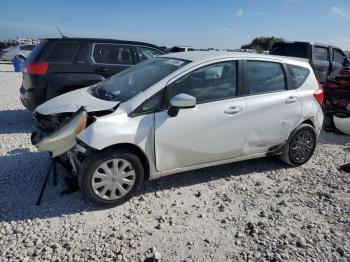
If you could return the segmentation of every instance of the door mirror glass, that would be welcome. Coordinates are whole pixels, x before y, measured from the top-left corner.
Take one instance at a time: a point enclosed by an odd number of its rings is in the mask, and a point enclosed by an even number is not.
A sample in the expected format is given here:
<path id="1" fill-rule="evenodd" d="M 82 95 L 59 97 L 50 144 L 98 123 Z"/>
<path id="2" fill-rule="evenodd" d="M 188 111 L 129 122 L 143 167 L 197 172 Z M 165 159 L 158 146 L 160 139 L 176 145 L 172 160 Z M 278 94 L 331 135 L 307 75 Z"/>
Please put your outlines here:
<path id="1" fill-rule="evenodd" d="M 171 107 L 180 108 L 178 109 L 185 108 L 192 108 L 196 106 L 196 98 L 190 95 L 181 93 L 183 94 L 179 94 L 173 97 L 170 102 Z"/>

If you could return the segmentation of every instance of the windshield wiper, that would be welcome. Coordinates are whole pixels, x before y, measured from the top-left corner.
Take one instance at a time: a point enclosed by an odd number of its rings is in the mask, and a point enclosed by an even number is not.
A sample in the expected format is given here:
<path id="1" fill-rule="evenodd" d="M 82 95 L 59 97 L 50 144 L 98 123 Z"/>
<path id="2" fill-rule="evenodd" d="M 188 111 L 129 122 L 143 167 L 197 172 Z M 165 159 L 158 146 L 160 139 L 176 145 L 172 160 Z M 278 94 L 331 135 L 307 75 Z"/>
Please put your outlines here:
<path id="1" fill-rule="evenodd" d="M 100 88 L 100 86 L 96 86 L 90 89 L 92 94 L 96 97 L 99 98 L 104 99 L 110 101 L 111 101 L 117 96 L 113 94 L 109 92 L 108 92 L 105 90 Z"/>

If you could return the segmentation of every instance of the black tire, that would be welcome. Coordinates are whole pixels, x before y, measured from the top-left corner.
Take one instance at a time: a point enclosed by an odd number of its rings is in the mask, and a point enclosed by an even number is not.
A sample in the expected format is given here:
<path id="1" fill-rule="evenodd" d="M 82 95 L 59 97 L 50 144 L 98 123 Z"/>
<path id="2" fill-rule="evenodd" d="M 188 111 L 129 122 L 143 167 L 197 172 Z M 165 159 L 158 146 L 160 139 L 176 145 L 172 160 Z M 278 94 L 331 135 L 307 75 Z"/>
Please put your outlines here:
<path id="1" fill-rule="evenodd" d="M 307 124 L 301 124 L 291 133 L 283 150 L 282 156 L 281 157 L 282 161 L 283 161 L 289 165 L 294 166 L 299 166 L 304 164 L 309 161 L 313 154 L 315 150 L 317 142 L 317 135 L 315 129 L 311 125 Z M 300 145 L 298 148 L 298 144 Z"/>
<path id="2" fill-rule="evenodd" d="M 97 206 L 104 207 L 111 207 L 120 205 L 124 203 L 130 199 L 140 187 L 144 181 L 144 169 L 142 164 L 138 156 L 131 152 L 126 150 L 110 149 L 100 151 L 96 151 L 90 154 L 83 162 L 78 174 L 79 186 L 82 193 L 92 202 Z M 109 200 L 103 199 L 96 194 L 95 193 L 92 187 L 92 181 L 93 175 L 96 169 L 104 162 L 115 158 L 127 160 L 131 164 L 135 171 L 136 175 L 135 182 L 127 194 L 117 199 L 113 200 Z"/>

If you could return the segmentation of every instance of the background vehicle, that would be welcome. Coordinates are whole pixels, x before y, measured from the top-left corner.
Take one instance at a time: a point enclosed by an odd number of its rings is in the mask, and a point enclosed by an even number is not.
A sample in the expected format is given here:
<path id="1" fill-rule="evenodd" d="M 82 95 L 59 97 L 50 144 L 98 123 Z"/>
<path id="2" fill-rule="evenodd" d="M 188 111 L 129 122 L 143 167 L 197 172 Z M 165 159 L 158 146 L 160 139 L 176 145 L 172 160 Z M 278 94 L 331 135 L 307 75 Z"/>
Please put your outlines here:
<path id="1" fill-rule="evenodd" d="M 339 75 L 340 71 L 342 71 L 344 67 L 348 65 L 349 61 L 343 51 L 339 48 L 332 46 L 307 42 L 281 42 L 274 44 L 270 52 L 271 55 L 276 55 L 294 57 L 303 58 L 308 60 L 313 69 L 317 79 L 321 83 L 326 82 L 329 78 L 332 79 Z"/>
<path id="2" fill-rule="evenodd" d="M 6 44 L 1 42 L 0 43 L 0 59 L 2 59 L 2 54 L 6 51 L 2 51 L 8 48 L 10 47 Z"/>
<path id="3" fill-rule="evenodd" d="M 350 59 L 350 51 L 346 51 L 344 52 L 348 59 Z"/>
<path id="4" fill-rule="evenodd" d="M 3 51 L 3 52 L 1 56 L 2 59 L 8 61 L 9 61 L 13 60 L 15 56 L 20 56 L 24 58 L 27 58 L 31 52 L 35 47 L 35 45 L 20 45 L 10 48 L 1 50 Z"/>
<path id="5" fill-rule="evenodd" d="M 70 91 L 97 83 L 142 61 L 164 54 L 164 52 L 155 45 L 140 42 L 104 39 L 76 38 L 55 38 L 51 39 L 43 39 L 27 60 L 26 70 L 23 74 L 23 83 L 20 90 L 22 103 L 28 110 L 33 110 L 39 105 L 51 98 Z"/>
<path id="6" fill-rule="evenodd" d="M 171 48 L 170 48 L 169 52 L 172 53 L 181 52 L 185 52 L 194 51 L 194 49 L 192 47 L 188 46 L 175 46 Z"/>
<path id="7" fill-rule="evenodd" d="M 323 94 L 308 63 L 294 59 L 243 53 L 213 52 L 183 52 L 162 56 L 139 64 L 105 81 L 91 87 L 73 91 L 55 98 L 38 107 L 35 112 L 37 123 L 37 129 L 32 135 L 32 142 L 42 151 L 50 151 L 54 157 L 59 157 L 61 161 L 71 163 L 73 172 L 78 172 L 80 188 L 94 203 L 101 205 L 117 205 L 127 200 L 145 179 L 152 179 L 171 174 L 199 168 L 270 155 L 282 155 L 282 160 L 291 165 L 297 166 L 306 163 L 314 152 L 318 135 L 321 129 L 323 118 L 321 106 Z"/>
<path id="8" fill-rule="evenodd" d="M 333 116 L 335 127 L 344 134 L 349 135 L 350 135 L 350 113 L 344 114 L 343 114 L 338 113 Z"/>
<path id="9" fill-rule="evenodd" d="M 350 70 L 348 66 L 346 66 L 340 71 L 338 75 L 334 76 L 334 78 L 329 78 L 326 82 L 322 84 L 322 89 L 323 87 L 325 93 L 324 106 L 323 105 L 325 116 L 325 122 L 324 126 L 326 131 L 336 131 L 337 127 L 334 124 L 334 115 L 339 113 L 340 114 L 350 114 Z"/>
<path id="10" fill-rule="evenodd" d="M 324 90 L 324 105 L 323 107 L 325 115 L 325 130 L 334 130 L 335 128 L 333 120 L 333 116 L 335 112 L 345 113 L 343 112 L 348 110 L 346 109 L 350 101 L 350 80 L 349 61 L 344 52 L 337 47 L 319 44 L 304 42 L 283 42 L 277 43 L 272 47 L 270 54 L 303 58 L 308 59 L 312 67 L 319 82 Z"/>

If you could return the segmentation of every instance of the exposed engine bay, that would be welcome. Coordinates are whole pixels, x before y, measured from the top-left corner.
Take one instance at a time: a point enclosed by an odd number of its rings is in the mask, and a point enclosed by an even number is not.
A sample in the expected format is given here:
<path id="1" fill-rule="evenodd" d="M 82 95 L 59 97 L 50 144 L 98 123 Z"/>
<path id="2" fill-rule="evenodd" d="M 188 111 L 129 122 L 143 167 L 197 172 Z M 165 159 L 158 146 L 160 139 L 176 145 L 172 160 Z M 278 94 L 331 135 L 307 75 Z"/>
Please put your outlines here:
<path id="1" fill-rule="evenodd" d="M 77 135 L 96 120 L 96 117 L 108 114 L 115 110 L 109 110 L 93 112 L 89 112 L 82 106 L 79 110 L 74 113 L 63 113 L 59 114 L 45 115 L 35 112 L 34 117 L 36 124 L 32 133 L 31 138 L 32 144 L 36 146 L 39 151 L 48 151 L 52 157 L 63 165 L 68 170 L 70 174 L 76 175 L 82 162 L 90 149 L 76 138 Z"/>

